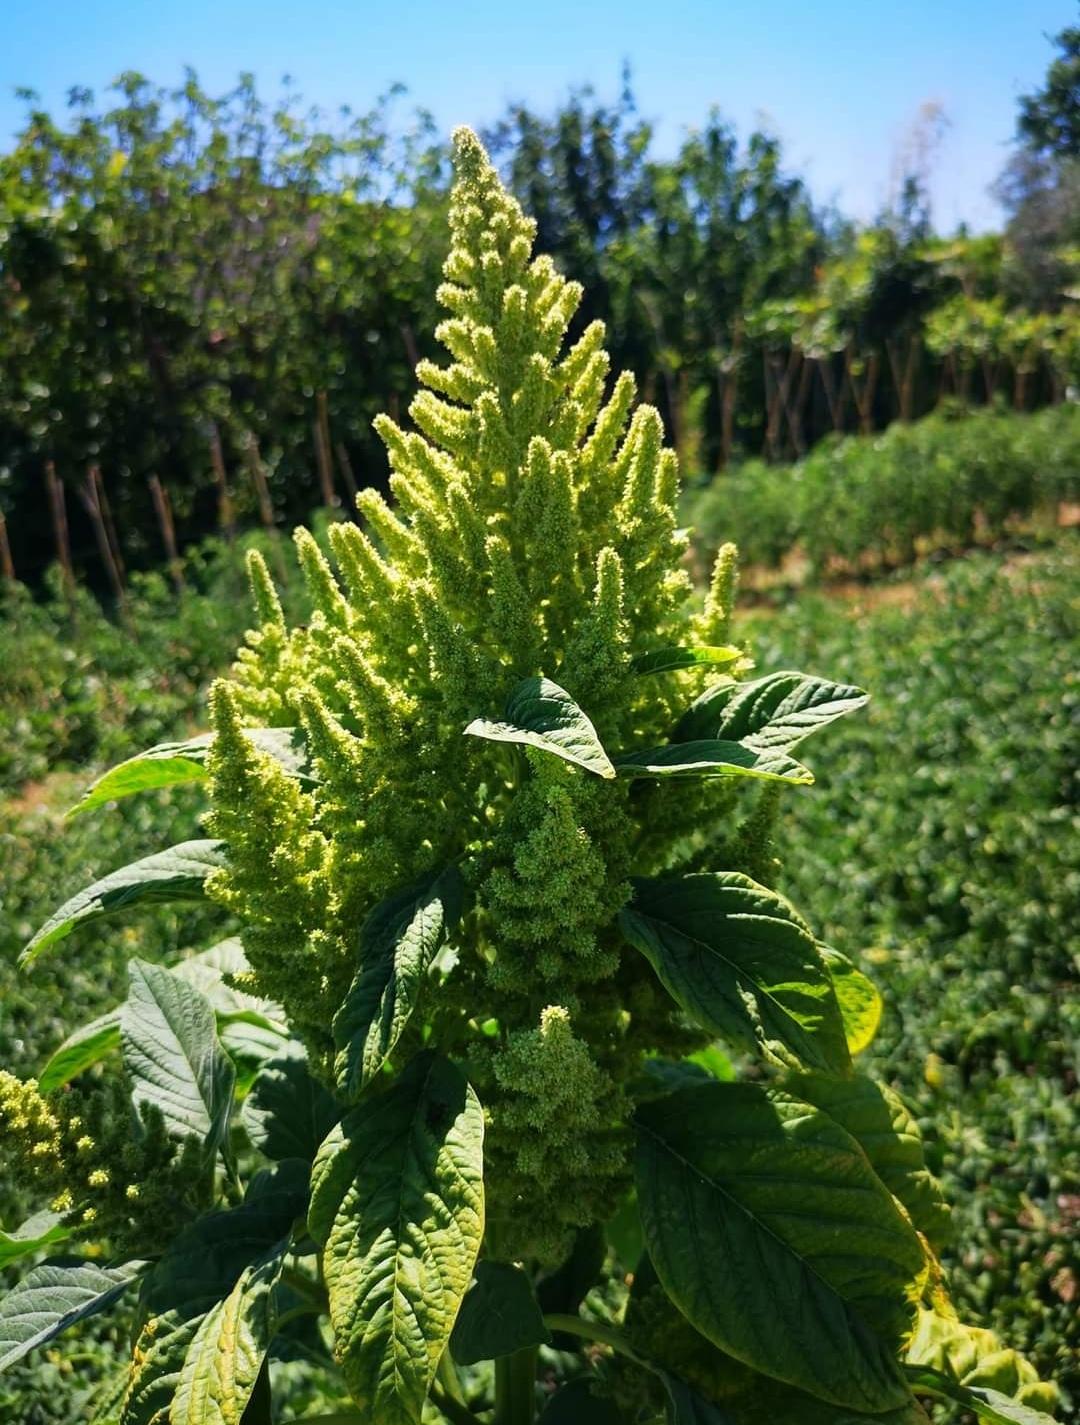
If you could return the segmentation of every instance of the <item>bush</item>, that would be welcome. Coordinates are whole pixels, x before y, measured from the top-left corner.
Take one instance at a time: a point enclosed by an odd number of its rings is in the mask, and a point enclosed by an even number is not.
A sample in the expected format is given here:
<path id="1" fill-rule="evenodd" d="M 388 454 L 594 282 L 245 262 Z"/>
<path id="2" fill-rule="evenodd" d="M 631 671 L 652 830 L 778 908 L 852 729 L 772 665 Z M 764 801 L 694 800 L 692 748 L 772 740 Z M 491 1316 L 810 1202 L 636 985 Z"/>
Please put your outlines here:
<path id="1" fill-rule="evenodd" d="M 838 563 L 855 570 L 908 563 L 919 553 L 1000 538 L 1014 522 L 1080 497 L 1080 407 L 1069 404 L 1023 416 L 999 410 L 938 413 L 914 424 L 893 424 L 882 436 L 827 439 L 796 466 L 773 466 L 751 461 L 689 492 L 684 503 L 685 520 L 693 527 L 696 544 L 707 558 L 728 538 L 737 543 L 745 563 L 777 568 L 796 547 L 804 553 L 818 578 Z"/>

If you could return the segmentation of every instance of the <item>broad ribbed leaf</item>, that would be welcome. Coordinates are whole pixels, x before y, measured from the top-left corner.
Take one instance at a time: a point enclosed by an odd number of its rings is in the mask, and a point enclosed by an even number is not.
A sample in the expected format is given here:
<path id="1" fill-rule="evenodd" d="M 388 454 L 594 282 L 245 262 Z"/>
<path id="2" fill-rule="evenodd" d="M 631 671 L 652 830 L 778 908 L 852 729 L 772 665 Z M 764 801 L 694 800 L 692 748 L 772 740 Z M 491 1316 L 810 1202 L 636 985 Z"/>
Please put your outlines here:
<path id="1" fill-rule="evenodd" d="M 920 1238 L 871 1168 L 857 1142 L 827 1115 L 785 1093 L 756 1085 L 718 1083 L 686 1088 L 638 1109 L 637 1189 L 647 1247 L 663 1287 L 692 1325 L 722 1350 L 762 1372 L 831 1403 L 874 1413 L 904 1407 L 910 1394 L 896 1356 L 911 1322 L 910 1296 L 925 1271 Z"/>
<path id="2" fill-rule="evenodd" d="M 633 901 L 620 913 L 619 923 L 625 937 L 646 955 L 668 992 L 699 1024 L 731 1043 L 760 1050 L 777 1063 L 841 1071 L 848 1067 L 849 1057 L 840 1012 L 829 975 L 810 931 L 787 901 L 738 872 L 720 872 L 635 882 Z"/>
<path id="3" fill-rule="evenodd" d="M 355 1098 L 381 1069 L 397 1043 L 414 1010 L 434 958 L 461 916 L 463 888 L 457 867 L 450 867 L 382 901 L 369 915 L 360 932 L 359 971 L 333 1023 L 336 1050 L 335 1071 L 338 1089 L 348 1098 Z"/>
<path id="4" fill-rule="evenodd" d="M 207 733 L 185 741 L 159 744 L 120 763 L 103 774 L 68 813 L 69 818 L 141 792 L 206 780 L 205 764 L 214 734 Z M 245 728 L 245 736 L 259 749 L 274 757 L 289 775 L 311 781 L 305 741 L 301 730 L 290 728 Z"/>
<path id="5" fill-rule="evenodd" d="M 170 1412 L 170 1425 L 239 1425 L 255 1386 L 274 1333 L 275 1317 L 273 1294 L 283 1266 L 283 1244 L 271 1257 L 246 1267 L 227 1298 L 211 1308 L 202 1319 L 185 1355 Z"/>
<path id="6" fill-rule="evenodd" d="M 698 666 L 723 665 L 735 662 L 744 657 L 742 649 L 731 646 L 666 646 L 637 655 L 632 662 L 633 671 L 640 675 L 685 669 Z"/>
<path id="7" fill-rule="evenodd" d="M 259 1072 L 241 1111 L 243 1125 L 254 1145 L 267 1157 L 278 1161 L 291 1158 L 313 1161 L 320 1146 L 340 1117 L 339 1108 L 330 1094 L 310 1073 L 303 1049 L 295 1043 L 284 1053 L 266 1063 Z"/>
<path id="8" fill-rule="evenodd" d="M 120 1045 L 120 1009 L 115 1009 L 72 1033 L 53 1053 L 39 1076 L 39 1089 L 44 1094 L 48 1094 L 63 1086 L 88 1068 L 99 1062 Z"/>
<path id="9" fill-rule="evenodd" d="M 195 1136 L 213 1153 L 226 1136 L 236 1074 L 218 1039 L 214 1009 L 200 991 L 163 967 L 134 959 L 129 965 L 129 997 L 121 1009 L 121 1032 L 125 1067 L 130 1078 L 134 1103 L 150 1103 L 160 1110 L 169 1131 L 180 1137 Z"/>
<path id="10" fill-rule="evenodd" d="M 551 1343 L 552 1337 L 544 1323 L 542 1312 L 527 1273 L 516 1264 L 494 1261 L 477 1262 L 474 1281 L 464 1298 L 450 1340 L 451 1355 L 459 1365 L 469 1365 L 511 1354 L 521 1349 Z"/>
<path id="11" fill-rule="evenodd" d="M 842 1079 L 818 1073 L 792 1075 L 784 1087 L 795 1096 L 816 1106 L 840 1124 L 860 1144 L 876 1174 L 907 1210 L 915 1226 L 933 1243 L 940 1243 L 947 1234 L 950 1213 L 941 1193 L 940 1187 L 927 1168 L 918 1124 L 897 1094 L 884 1085 L 862 1075 Z"/>
<path id="12" fill-rule="evenodd" d="M 51 1340 L 75 1323 L 109 1308 L 146 1267 L 146 1262 L 134 1261 L 115 1267 L 104 1267 L 91 1262 L 82 1261 L 68 1264 L 44 1263 L 34 1268 L 0 1300 L 0 1372 L 36 1347 Z"/>
<path id="13" fill-rule="evenodd" d="M 465 729 L 465 733 L 491 740 L 529 745 L 553 754 L 604 778 L 614 778 L 615 770 L 601 744 L 591 721 L 568 693 L 557 684 L 544 677 L 531 677 L 519 683 L 506 704 L 506 721 L 475 720 Z"/>
<path id="14" fill-rule="evenodd" d="M 61 1215 L 50 1211 L 41 1211 L 32 1215 L 18 1227 L 10 1231 L 0 1228 L 0 1269 L 21 1258 L 35 1253 L 66 1239 L 71 1233 L 63 1224 Z"/>
<path id="15" fill-rule="evenodd" d="M 241 1019 L 273 1030 L 281 1037 L 287 1036 L 286 1016 L 281 1006 L 268 999 L 234 988 L 230 981 L 231 976 L 250 973 L 250 967 L 245 957 L 239 937 L 230 937 L 211 946 L 199 953 L 181 961 L 171 968 L 175 974 L 197 987 L 211 1003 L 222 1022 L 226 1023 Z"/>
<path id="16" fill-rule="evenodd" d="M 867 704 L 868 694 L 856 687 L 834 683 L 795 671 L 784 671 L 732 687 L 713 686 L 691 705 L 676 729 L 676 739 L 687 742 L 709 737 L 735 740 L 752 749 L 786 752 L 811 733 Z"/>
<path id="17" fill-rule="evenodd" d="M 151 855 L 113 872 L 73 896 L 52 915 L 26 945 L 20 957 L 19 964 L 26 965 L 45 949 L 70 935 L 77 926 L 112 915 L 133 905 L 203 899 L 205 882 L 210 873 L 224 864 L 223 842 L 211 840 L 193 840 Z"/>
<path id="18" fill-rule="evenodd" d="M 843 1021 L 849 1052 L 853 1056 L 865 1050 L 875 1038 L 883 1013 L 883 1001 L 875 985 L 847 956 L 819 942 L 818 948 L 829 972 Z"/>
<path id="19" fill-rule="evenodd" d="M 943 1373 L 924 1366 L 907 1366 L 906 1372 L 913 1389 L 956 1404 L 990 1425 L 1057 1425 L 1052 1416 L 1033 1407 L 1012 1399 L 992 1389 L 962 1385 Z"/>
<path id="20" fill-rule="evenodd" d="M 392 1087 L 354 1109 L 324 1143 L 313 1169 L 309 1229 L 324 1251 L 324 1268 L 337 1353 L 356 1404 L 383 1425 L 416 1425 L 473 1271 L 484 1227 L 482 1164 L 483 1114 L 476 1096 L 459 1070 L 446 1060 L 426 1054 L 412 1061 Z"/>
<path id="21" fill-rule="evenodd" d="M 783 753 L 754 750 L 731 740 L 701 740 L 650 748 L 617 756 L 614 761 L 617 774 L 626 777 L 661 779 L 687 779 L 743 777 L 785 782 L 797 785 L 810 785 L 814 782 L 813 774 L 804 766 Z"/>
<path id="22" fill-rule="evenodd" d="M 759 1375 L 754 1386 L 739 1394 L 732 1404 L 739 1425 L 930 1425 L 929 1417 L 913 1397 L 896 1409 L 880 1413 L 869 1413 L 825 1402 L 783 1383 Z"/>
<path id="23" fill-rule="evenodd" d="M 166 1425 L 187 1352 L 205 1315 L 229 1295 L 247 1267 L 265 1257 L 280 1243 L 287 1241 L 295 1221 L 303 1218 L 307 1207 L 309 1164 L 290 1160 L 259 1173 L 250 1182 L 244 1203 L 236 1208 L 210 1213 L 195 1221 L 173 1240 L 147 1279 L 141 1302 L 148 1319 L 137 1341 L 121 1425 Z"/>

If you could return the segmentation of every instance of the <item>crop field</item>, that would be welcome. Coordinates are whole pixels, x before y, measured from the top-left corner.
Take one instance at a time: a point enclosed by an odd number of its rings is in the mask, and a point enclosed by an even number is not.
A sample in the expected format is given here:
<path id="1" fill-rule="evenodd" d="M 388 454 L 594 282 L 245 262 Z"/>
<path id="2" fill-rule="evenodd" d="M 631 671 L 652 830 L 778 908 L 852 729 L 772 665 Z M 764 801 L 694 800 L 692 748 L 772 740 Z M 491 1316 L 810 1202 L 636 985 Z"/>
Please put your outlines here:
<path id="1" fill-rule="evenodd" d="M 818 784 L 791 801 L 776 834 L 782 885 L 838 948 L 855 957 L 882 989 L 887 1011 L 870 1057 L 915 1109 L 956 1217 L 961 1254 L 945 1254 L 953 1292 L 964 1308 L 1022 1350 L 1075 1400 L 1079 1285 L 1073 1248 L 1080 1205 L 1080 1164 L 1075 1129 L 1077 1014 L 1075 924 L 1080 905 L 1080 843 L 1076 780 L 1080 690 L 1074 654 L 1080 632 L 1080 562 L 1075 541 L 1066 535 L 1055 548 L 1029 553 L 981 553 L 838 594 L 808 590 L 779 608 L 745 605 L 735 626 L 763 671 L 789 666 L 840 668 L 873 693 L 869 711 L 830 730 Z M 162 910 L 84 933 L 26 973 L 13 966 L 20 945 L 64 895 L 149 846 L 172 844 L 196 833 L 202 797 L 181 787 L 66 822 L 64 815 L 105 760 L 97 739 L 89 760 L 67 744 L 67 767 L 6 795 L 0 815 L 0 1059 L 20 1073 L 36 1072 L 73 1024 L 89 1021 L 121 996 L 127 958 L 175 959 L 177 946 L 204 944 L 216 915 Z M 79 1362 L 98 1370 L 126 1347 L 122 1317 L 86 1333 L 75 1355 L 56 1348 L 0 1377 L 0 1408 L 27 1425 L 70 1421 L 84 1395 Z M 168 739 L 199 725 L 207 665 L 189 681 L 159 681 L 163 710 L 150 735 Z M 176 611 L 177 625 L 201 630 L 206 663 L 222 658 L 235 629 L 215 624 L 220 596 L 190 593 Z M 105 678 L 117 642 L 110 625 L 88 621 L 76 662 L 83 683 Z M 104 743 L 110 761 L 136 746 L 115 729 Z M 22 1207 L 2 1178 L 3 1221 L 19 1220 Z M 41 634 L 43 662 L 65 647 L 57 632 Z M 159 649 L 131 655 L 149 681 Z"/>

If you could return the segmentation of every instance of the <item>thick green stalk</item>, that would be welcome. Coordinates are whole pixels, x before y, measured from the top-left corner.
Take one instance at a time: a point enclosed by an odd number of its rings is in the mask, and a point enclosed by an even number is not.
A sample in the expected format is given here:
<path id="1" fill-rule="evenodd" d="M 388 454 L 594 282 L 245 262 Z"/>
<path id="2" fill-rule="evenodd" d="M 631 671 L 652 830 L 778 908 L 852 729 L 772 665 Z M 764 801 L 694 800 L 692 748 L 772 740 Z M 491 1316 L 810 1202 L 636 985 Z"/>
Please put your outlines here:
<path id="1" fill-rule="evenodd" d="M 532 1347 L 495 1360 L 496 1401 L 494 1425 L 531 1425 L 535 1417 L 535 1386 L 537 1359 L 537 1348 Z"/>

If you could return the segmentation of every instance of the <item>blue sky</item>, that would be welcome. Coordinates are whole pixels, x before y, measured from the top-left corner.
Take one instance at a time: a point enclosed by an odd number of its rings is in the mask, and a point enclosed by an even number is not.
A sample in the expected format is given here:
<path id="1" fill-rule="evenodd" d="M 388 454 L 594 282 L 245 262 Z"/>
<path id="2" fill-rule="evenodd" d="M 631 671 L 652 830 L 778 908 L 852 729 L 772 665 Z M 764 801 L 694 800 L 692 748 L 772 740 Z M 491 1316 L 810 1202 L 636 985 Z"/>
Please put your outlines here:
<path id="1" fill-rule="evenodd" d="M 819 199 L 835 199 L 848 214 L 869 218 L 888 196 L 896 157 L 922 104 L 941 104 L 949 122 L 938 151 L 933 186 L 936 222 L 947 230 L 963 219 L 983 229 L 999 218 L 987 189 L 1005 160 L 1019 96 L 1039 83 L 1052 53 L 1047 37 L 1076 21 L 1076 0 L 910 0 L 902 6 L 877 0 L 648 0 L 536 0 L 529 6 L 507 0 L 380 0 L 0 0 L 0 139 L 6 140 L 20 120 L 14 87 L 34 87 L 53 109 L 74 83 L 101 90 L 121 69 L 139 69 L 157 82 L 174 83 L 189 63 L 211 90 L 225 89 L 241 69 L 251 69 L 268 92 L 288 72 L 305 98 L 331 109 L 345 102 L 360 110 L 396 80 L 447 129 L 457 123 L 488 124 L 511 98 L 550 108 L 574 85 L 590 82 L 605 98 L 616 95 L 623 59 L 631 63 L 640 110 L 657 124 L 658 147 L 666 151 L 716 103 L 744 134 L 760 115 L 783 139 L 789 165 L 805 174 Z"/>

